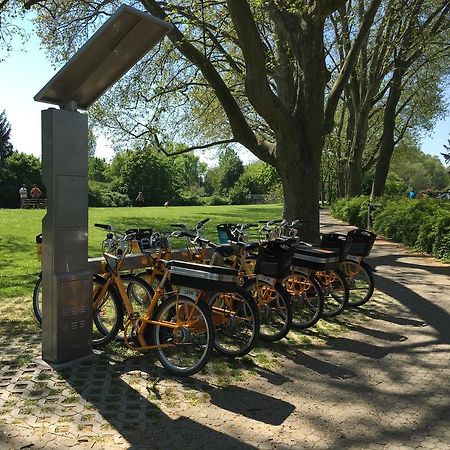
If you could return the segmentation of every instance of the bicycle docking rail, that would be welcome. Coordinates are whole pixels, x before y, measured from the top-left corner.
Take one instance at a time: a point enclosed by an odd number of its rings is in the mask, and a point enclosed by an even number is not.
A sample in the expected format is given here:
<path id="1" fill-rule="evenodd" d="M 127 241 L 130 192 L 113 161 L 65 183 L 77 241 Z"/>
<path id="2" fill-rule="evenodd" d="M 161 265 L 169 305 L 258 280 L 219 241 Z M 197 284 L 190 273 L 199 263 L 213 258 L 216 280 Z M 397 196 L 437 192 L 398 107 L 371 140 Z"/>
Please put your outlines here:
<path id="1" fill-rule="evenodd" d="M 125 256 L 121 269 L 125 271 L 130 270 L 149 267 L 153 266 L 153 260 L 151 256 L 141 253 L 132 253 Z M 89 265 L 89 269 L 92 274 L 98 274 L 105 273 L 106 262 L 103 256 L 90 258 L 88 259 Z M 188 256 L 185 249 L 178 249 L 176 250 L 172 250 L 170 259 L 184 261 L 191 261 Z M 207 249 L 210 258 L 213 252 L 212 249 Z"/>
<path id="2" fill-rule="evenodd" d="M 125 271 L 149 267 L 153 266 L 153 260 L 152 255 L 145 254 L 141 252 L 136 251 L 125 256 L 123 263 L 121 267 L 121 271 Z M 88 264 L 89 270 L 93 275 L 105 273 L 106 261 L 102 255 L 97 257 L 92 257 L 88 258 Z M 190 262 L 192 260 L 188 255 L 188 249 L 184 248 L 180 249 L 176 249 L 171 251 L 170 259 Z M 42 234 L 36 235 L 36 243 L 37 259 L 41 262 L 42 250 Z M 211 258 L 213 251 L 212 247 L 205 249 L 205 255 L 207 258 Z"/>

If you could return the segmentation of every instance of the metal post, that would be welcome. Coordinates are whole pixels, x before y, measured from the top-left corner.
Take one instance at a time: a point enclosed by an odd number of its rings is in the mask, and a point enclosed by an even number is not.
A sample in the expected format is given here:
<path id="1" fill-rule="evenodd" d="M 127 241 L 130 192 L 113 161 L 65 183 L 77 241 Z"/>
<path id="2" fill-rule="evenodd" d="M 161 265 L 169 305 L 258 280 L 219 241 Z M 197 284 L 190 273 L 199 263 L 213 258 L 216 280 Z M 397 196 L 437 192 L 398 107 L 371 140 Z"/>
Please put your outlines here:
<path id="1" fill-rule="evenodd" d="M 90 354 L 92 343 L 92 275 L 88 269 L 87 234 L 88 195 L 87 174 L 88 159 L 87 155 L 88 143 L 87 115 L 77 113 L 77 108 L 86 110 L 116 81 L 123 75 L 167 34 L 173 29 L 173 25 L 123 4 L 35 96 L 35 100 L 60 106 L 62 110 L 50 109 L 42 112 L 43 180 L 47 188 L 48 198 L 47 214 L 43 221 L 43 252 L 42 256 L 43 284 L 43 360 L 52 363 L 64 363 Z"/>
<path id="2" fill-rule="evenodd" d="M 43 180 L 47 190 L 47 213 L 42 221 L 43 237 L 42 267 L 43 273 L 43 299 L 42 350 L 43 358 L 46 362 L 60 364 L 89 355 L 92 349 L 92 277 L 88 265 L 88 187 L 87 183 L 88 163 L 88 115 L 77 113 L 71 104 L 71 111 L 52 109 L 42 111 L 42 156 Z"/>

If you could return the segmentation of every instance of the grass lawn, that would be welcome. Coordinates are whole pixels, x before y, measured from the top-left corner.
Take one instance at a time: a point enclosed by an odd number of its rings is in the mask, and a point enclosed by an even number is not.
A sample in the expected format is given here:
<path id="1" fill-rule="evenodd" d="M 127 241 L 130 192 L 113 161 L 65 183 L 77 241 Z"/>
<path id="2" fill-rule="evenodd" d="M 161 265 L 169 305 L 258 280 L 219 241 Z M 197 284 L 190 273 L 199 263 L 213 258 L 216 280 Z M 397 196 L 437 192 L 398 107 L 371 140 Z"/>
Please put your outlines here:
<path id="1" fill-rule="evenodd" d="M 105 232 L 94 227 L 94 223 L 105 223 L 113 225 L 120 229 L 139 227 L 152 228 L 158 231 L 170 230 L 170 223 L 184 223 L 192 225 L 209 216 L 210 220 L 204 227 L 204 236 L 217 241 L 216 225 L 222 222 L 238 222 L 242 223 L 281 218 L 282 205 L 242 205 L 240 206 L 207 206 L 191 207 L 97 208 L 90 208 L 89 213 L 89 256 L 100 256 L 101 241 L 105 236 Z M 35 236 L 41 232 L 41 221 L 45 213 L 45 210 L 24 210 L 0 209 L 0 299 L 23 297 L 31 297 L 34 284 L 37 275 L 40 270 L 40 264 L 36 257 Z M 173 240 L 174 247 L 184 245 L 184 240 Z"/>

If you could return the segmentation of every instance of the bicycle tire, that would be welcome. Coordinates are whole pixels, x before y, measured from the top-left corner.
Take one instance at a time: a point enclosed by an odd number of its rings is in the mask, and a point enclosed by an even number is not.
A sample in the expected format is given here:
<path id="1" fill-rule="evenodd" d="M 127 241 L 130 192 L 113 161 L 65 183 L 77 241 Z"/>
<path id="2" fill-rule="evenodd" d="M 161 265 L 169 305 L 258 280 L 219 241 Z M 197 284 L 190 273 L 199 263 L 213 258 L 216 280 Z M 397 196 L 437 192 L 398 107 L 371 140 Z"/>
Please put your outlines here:
<path id="1" fill-rule="evenodd" d="M 142 279 L 148 283 L 152 288 L 155 292 L 159 284 L 162 279 L 163 275 L 159 273 L 155 275 L 155 276 L 152 283 L 148 282 L 151 276 L 151 270 L 149 271 L 144 271 L 136 274 L 135 276 Z M 164 287 L 166 290 L 170 290 L 167 288 L 171 287 L 170 284 L 169 280 L 167 279 Z"/>
<path id="2" fill-rule="evenodd" d="M 42 272 L 40 272 L 34 288 L 33 295 L 33 309 L 35 317 L 39 324 L 42 325 Z M 104 342 L 97 333 L 98 332 L 103 336 L 108 336 L 112 331 L 104 325 L 102 323 L 99 319 L 95 317 L 95 312 L 94 315 L 94 323 L 98 329 L 93 331 L 93 346 L 99 346 L 105 344 L 114 338 L 107 338 Z M 105 280 L 101 277 L 94 277 L 93 284 L 93 293 L 96 291 L 95 283 L 99 284 L 100 283 L 104 284 Z"/>
<path id="3" fill-rule="evenodd" d="M 192 299 L 182 296 L 171 296 L 159 305 L 152 319 L 158 322 L 168 321 L 178 323 L 184 310 L 184 314 L 191 317 L 192 324 L 188 324 L 178 329 L 167 328 L 158 324 L 151 325 L 152 337 L 153 344 L 160 345 L 177 342 L 172 346 L 155 349 L 158 358 L 163 367 L 171 373 L 177 376 L 190 376 L 201 370 L 209 360 L 213 349 L 214 339 L 214 327 L 209 307 L 202 301 L 195 303 Z M 195 313 L 191 314 L 193 308 Z"/>
<path id="4" fill-rule="evenodd" d="M 228 357 L 240 357 L 250 352 L 254 346 L 260 329 L 260 323 L 258 307 L 251 296 L 246 290 L 239 288 L 236 292 L 228 293 L 214 293 L 208 300 L 208 304 L 211 309 L 213 322 L 215 326 L 215 333 L 214 348 L 220 353 Z"/>
<path id="5" fill-rule="evenodd" d="M 140 316 L 143 316 L 147 311 L 149 305 L 154 296 L 155 292 L 152 286 L 148 283 L 142 278 L 139 275 L 127 274 L 121 276 L 121 280 L 126 286 L 127 294 L 129 298 L 132 303 L 134 311 L 139 313 Z"/>
<path id="6" fill-rule="evenodd" d="M 326 272 L 332 279 L 331 283 L 324 283 L 324 275 L 316 274 L 322 288 L 322 291 L 324 295 L 324 308 L 322 313 L 322 317 L 331 318 L 338 316 L 347 306 L 349 297 L 349 290 L 345 275 L 341 270 L 336 268 L 332 271 Z"/>
<path id="7" fill-rule="evenodd" d="M 114 340 L 123 325 L 123 312 L 122 299 L 114 286 L 109 285 L 105 293 L 105 298 L 100 301 L 100 306 L 93 309 L 93 324 L 92 343 L 93 347 L 100 347 Z M 101 289 L 106 283 L 105 279 L 98 275 L 93 278 L 93 303 L 95 304 L 99 299 Z"/>
<path id="8" fill-rule="evenodd" d="M 306 329 L 313 326 L 319 321 L 322 316 L 324 305 L 324 296 L 319 282 L 314 275 L 307 275 L 301 272 L 294 271 L 291 275 L 283 280 L 283 285 L 291 296 L 291 300 L 293 313 L 292 328 L 299 329 Z"/>
<path id="9" fill-rule="evenodd" d="M 244 282 L 242 288 L 249 292 L 252 296 L 259 309 L 260 325 L 259 339 L 266 341 L 277 341 L 283 338 L 289 333 L 292 323 L 292 307 L 289 294 L 280 283 L 276 283 L 275 286 L 263 281 L 258 280 L 258 287 L 255 279 L 249 279 Z M 267 299 L 268 295 L 271 299 Z"/>
<path id="10" fill-rule="evenodd" d="M 363 261 L 358 265 L 355 261 L 349 260 L 345 260 L 341 266 L 346 277 L 349 288 L 349 296 L 348 307 L 357 307 L 366 304 L 371 298 L 374 292 L 374 279 L 371 267 Z M 349 274 L 356 274 L 352 276 Z"/>
<path id="11" fill-rule="evenodd" d="M 39 324 L 42 325 L 42 272 L 40 272 L 37 280 L 34 287 L 32 300 L 32 304 L 35 317 Z"/>

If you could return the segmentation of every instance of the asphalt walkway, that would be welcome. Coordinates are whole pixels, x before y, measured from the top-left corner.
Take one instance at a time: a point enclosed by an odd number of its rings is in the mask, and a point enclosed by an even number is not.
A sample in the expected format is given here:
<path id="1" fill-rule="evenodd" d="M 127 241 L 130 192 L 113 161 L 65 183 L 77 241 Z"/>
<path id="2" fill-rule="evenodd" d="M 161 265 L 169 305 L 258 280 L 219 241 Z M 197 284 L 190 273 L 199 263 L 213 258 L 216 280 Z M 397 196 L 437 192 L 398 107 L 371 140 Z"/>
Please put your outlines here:
<path id="1" fill-rule="evenodd" d="M 207 371 L 188 380 L 175 380 L 156 367 L 149 355 L 114 359 L 99 353 L 92 359 L 57 372 L 39 363 L 40 333 L 0 338 L 0 448 L 45 448 L 52 449 L 75 448 L 228 449 L 345 449 L 450 448 L 450 297 L 448 293 L 450 267 L 431 258 L 410 253 L 402 246 L 379 238 L 369 261 L 377 270 L 376 281 L 377 293 L 369 304 L 355 312 L 347 312 L 336 319 L 336 331 L 327 336 L 313 330 L 305 333 L 303 345 L 292 338 L 272 345 L 273 358 L 267 363 L 264 354 L 256 350 L 240 364 L 227 361 L 216 363 L 215 373 Z M 345 225 L 322 213 L 323 230 L 348 229 Z"/>

